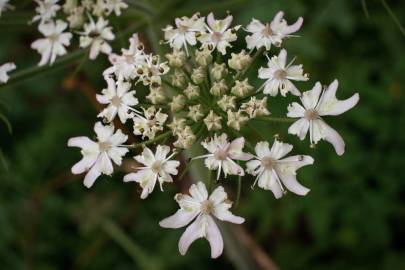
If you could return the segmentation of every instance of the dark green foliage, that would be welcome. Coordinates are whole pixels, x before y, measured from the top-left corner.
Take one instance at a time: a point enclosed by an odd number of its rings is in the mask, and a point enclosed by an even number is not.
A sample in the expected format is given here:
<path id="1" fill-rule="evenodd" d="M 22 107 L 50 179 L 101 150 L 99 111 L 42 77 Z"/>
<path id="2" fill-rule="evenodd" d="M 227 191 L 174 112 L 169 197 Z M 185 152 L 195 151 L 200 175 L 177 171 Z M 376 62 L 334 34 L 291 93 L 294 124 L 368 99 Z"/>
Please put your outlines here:
<path id="1" fill-rule="evenodd" d="M 150 6 L 163 8 L 130 13 L 115 23 L 124 31 L 129 22 L 141 21 L 150 14 L 164 14 L 153 20 L 149 31 L 157 30 L 174 20 L 172 16 L 187 15 L 200 10 L 205 14 L 211 10 L 223 15 L 227 9 L 231 10 L 237 23 L 246 25 L 252 16 L 268 22 L 278 10 L 284 10 L 288 20 L 293 21 L 299 16 L 304 16 L 304 25 L 298 38 L 292 38 L 284 43 L 291 57 L 298 55 L 297 62 L 304 64 L 304 70 L 310 74 L 311 82 L 299 84 L 300 90 L 309 90 L 317 79 L 327 85 L 336 77 L 341 83 L 337 94 L 342 100 L 357 92 L 361 93 L 359 105 L 340 117 L 327 119 L 342 135 L 346 142 L 346 153 L 341 157 L 336 156 L 330 144 L 320 142 L 316 149 L 311 149 L 295 137 L 285 134 L 289 124 L 255 123 L 256 129 L 265 130 L 264 136 L 271 141 L 274 134 L 295 145 L 294 153 L 311 154 L 315 160 L 315 165 L 304 168 L 299 173 L 300 181 L 312 191 L 304 198 L 290 194 L 277 201 L 270 192 L 259 189 L 251 190 L 252 179 L 245 178 L 237 214 L 246 217 L 245 227 L 264 250 L 282 269 L 405 269 L 405 206 L 405 175 L 404 171 L 405 131 L 405 37 L 382 3 L 388 3 L 400 23 L 404 24 L 405 5 L 399 1 L 324 0 L 296 1 L 251 0 L 247 1 L 169 1 L 152 1 Z M 164 194 L 156 190 L 147 200 L 141 201 L 135 184 L 122 183 L 123 172 L 118 172 L 112 177 L 101 177 L 90 191 L 81 185 L 82 176 L 72 176 L 69 169 L 81 157 L 77 149 L 68 149 L 66 145 L 68 138 L 79 135 L 92 136 L 92 129 L 97 112 L 80 86 L 67 90 L 62 81 L 72 74 L 75 68 L 66 66 L 53 72 L 0 89 L 0 100 L 7 104 L 8 110 L 0 110 L 11 122 L 14 131 L 11 135 L 4 124 L 0 122 L 0 145 L 9 169 L 0 168 L 0 269 L 235 269 L 226 255 L 215 261 L 209 260 L 208 242 L 200 241 L 194 243 L 185 258 L 177 253 L 177 242 L 183 230 L 166 230 L 159 228 L 158 221 L 174 212 L 177 206 L 172 198 L 180 186 L 168 185 Z M 0 17 L 0 63 L 15 60 L 18 68 L 24 69 L 36 64 L 39 56 L 28 47 L 30 43 L 37 35 L 32 26 L 13 25 L 13 31 L 1 21 L 11 17 Z M 86 61 L 77 77 L 88 81 L 98 91 L 104 87 L 101 73 L 108 64 L 101 56 L 96 62 Z M 108 227 L 112 222 L 131 240 L 135 254 L 127 253 L 114 228 Z M 283 100 L 280 105 L 270 97 L 270 109 L 274 116 L 283 116 L 290 99 Z M 226 187 L 236 192 L 236 178 L 230 180 Z M 255 130 L 246 135 L 257 140 Z M 243 49 L 244 41 L 240 40 L 235 46 Z M 116 50 L 121 46 L 118 39 L 115 45 Z"/>

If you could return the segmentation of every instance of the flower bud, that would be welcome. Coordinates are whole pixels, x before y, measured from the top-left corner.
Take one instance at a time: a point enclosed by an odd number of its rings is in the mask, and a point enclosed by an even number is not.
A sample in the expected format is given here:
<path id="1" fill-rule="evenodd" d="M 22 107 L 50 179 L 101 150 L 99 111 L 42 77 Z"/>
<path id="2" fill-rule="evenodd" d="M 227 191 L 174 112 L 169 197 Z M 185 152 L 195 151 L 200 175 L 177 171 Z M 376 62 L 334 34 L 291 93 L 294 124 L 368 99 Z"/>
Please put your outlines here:
<path id="1" fill-rule="evenodd" d="M 253 86 L 252 86 L 248 83 L 248 79 L 246 78 L 245 80 L 241 81 L 235 81 L 235 85 L 232 87 L 231 92 L 233 94 L 236 96 L 241 97 L 243 97 L 247 95 L 253 90 Z"/>
<path id="2" fill-rule="evenodd" d="M 180 95 L 175 96 L 172 98 L 172 102 L 170 103 L 171 111 L 176 112 L 182 109 L 186 103 L 186 98 L 185 96 L 180 94 Z"/>
<path id="3" fill-rule="evenodd" d="M 146 100 L 147 99 L 153 104 L 160 104 L 164 102 L 166 98 L 165 93 L 162 87 L 152 88 L 151 86 L 149 95 L 146 96 Z"/>
<path id="4" fill-rule="evenodd" d="M 176 134 L 176 133 L 180 132 L 185 128 L 186 124 L 186 120 L 184 118 L 180 118 L 174 117 L 171 123 L 167 125 L 172 131 L 175 136 Z"/>
<path id="5" fill-rule="evenodd" d="M 187 87 L 184 91 L 184 93 L 187 97 L 189 99 L 194 99 L 198 97 L 199 97 L 200 92 L 200 88 L 197 86 L 190 83 L 189 83 Z"/>
<path id="6" fill-rule="evenodd" d="M 185 52 L 181 50 L 176 50 L 176 49 L 171 53 L 169 53 L 165 55 L 168 60 L 169 65 L 172 67 L 176 68 L 180 68 L 186 63 L 187 59 Z"/>
<path id="7" fill-rule="evenodd" d="M 200 120 L 204 115 L 203 110 L 201 104 L 197 104 L 199 105 L 190 106 L 189 108 L 188 117 L 194 121 L 196 122 Z"/>
<path id="8" fill-rule="evenodd" d="M 234 110 L 236 106 L 235 101 L 236 101 L 236 97 L 234 96 L 223 95 L 222 97 L 217 103 L 222 110 L 226 112 L 229 110 Z"/>
<path id="9" fill-rule="evenodd" d="M 220 96 L 226 93 L 228 89 L 228 87 L 224 79 L 223 79 L 218 82 L 214 82 L 210 90 L 210 93 L 215 96 Z"/>
<path id="10" fill-rule="evenodd" d="M 204 50 L 196 50 L 195 53 L 195 60 L 199 65 L 204 66 L 204 67 L 208 65 L 212 62 L 213 58 L 210 50 L 206 49 L 202 49 Z"/>
<path id="11" fill-rule="evenodd" d="M 270 113 L 267 108 L 267 96 L 262 99 L 258 99 L 255 97 L 251 97 L 251 99 L 247 102 L 242 104 L 241 106 L 241 110 L 245 112 L 249 115 L 250 119 L 258 116 L 262 116 L 269 115 Z"/>
<path id="12" fill-rule="evenodd" d="M 242 125 L 248 121 L 249 119 L 248 117 L 244 115 L 242 111 L 233 112 L 230 110 L 228 110 L 227 113 L 227 119 L 228 117 L 227 125 L 232 128 L 239 131 Z"/>
<path id="13" fill-rule="evenodd" d="M 208 130 L 218 130 L 222 128 L 222 126 L 221 122 L 222 118 L 221 117 L 217 115 L 211 110 L 208 115 L 204 120 L 204 122 L 206 125 Z"/>
<path id="14" fill-rule="evenodd" d="M 175 147 L 180 148 L 186 149 L 192 147 L 196 139 L 196 137 L 193 132 L 191 128 L 189 126 L 185 126 L 182 130 L 177 133 L 176 132 L 177 139 L 173 144 Z"/>
<path id="15" fill-rule="evenodd" d="M 228 69 L 226 67 L 225 63 L 220 64 L 216 63 L 215 62 L 211 70 L 211 74 L 214 79 L 214 80 L 218 81 L 225 77 L 227 74 L 228 73 Z"/>
<path id="16" fill-rule="evenodd" d="M 173 86 L 181 88 L 185 87 L 186 83 L 187 83 L 187 79 L 186 75 L 183 71 L 179 69 L 175 69 L 174 73 L 171 78 L 172 80 L 172 85 L 175 85 Z"/>
<path id="17" fill-rule="evenodd" d="M 229 67 L 238 71 L 245 69 L 251 62 L 252 59 L 251 58 L 249 54 L 244 51 L 246 50 L 242 50 L 239 54 L 232 53 L 231 55 L 231 59 L 228 60 L 228 63 Z"/>
<path id="18" fill-rule="evenodd" d="M 200 84 L 203 83 L 206 77 L 206 71 L 205 67 L 199 67 L 195 69 L 194 69 L 191 76 L 192 81 L 196 84 Z"/>
<path id="19" fill-rule="evenodd" d="M 75 7 L 77 8 L 73 8 L 73 9 L 69 15 L 67 16 L 67 20 L 69 23 L 69 27 L 74 29 L 75 28 L 79 28 L 83 25 L 85 20 L 84 13 L 84 8 L 82 7 Z"/>

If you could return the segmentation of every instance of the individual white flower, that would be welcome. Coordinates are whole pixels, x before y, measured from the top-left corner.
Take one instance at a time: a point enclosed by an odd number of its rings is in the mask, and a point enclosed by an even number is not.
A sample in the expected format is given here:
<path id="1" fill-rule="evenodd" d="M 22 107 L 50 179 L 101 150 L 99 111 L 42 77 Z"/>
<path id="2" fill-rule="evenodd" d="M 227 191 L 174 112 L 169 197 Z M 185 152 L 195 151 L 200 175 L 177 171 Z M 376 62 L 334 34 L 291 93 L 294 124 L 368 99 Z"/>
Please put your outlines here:
<path id="1" fill-rule="evenodd" d="M 110 46 L 107 41 L 115 40 L 115 36 L 112 31 L 112 27 L 108 26 L 108 20 L 105 20 L 100 16 L 96 24 L 93 19 L 89 17 L 90 22 L 84 25 L 84 32 L 81 33 L 80 42 L 80 47 L 85 48 L 91 46 L 90 50 L 90 54 L 89 58 L 93 60 L 98 56 L 100 52 L 106 54 L 110 54 L 112 50 Z"/>
<path id="2" fill-rule="evenodd" d="M 128 49 L 121 49 L 122 55 L 117 55 L 113 53 L 109 54 L 109 59 L 112 65 L 112 66 L 104 71 L 102 75 L 107 76 L 113 73 L 120 80 L 136 79 L 134 77 L 138 76 L 137 71 L 138 67 L 146 64 L 146 57 L 144 51 L 144 45 L 140 42 L 137 32 L 129 39 L 130 45 Z"/>
<path id="3" fill-rule="evenodd" d="M 232 142 L 228 142 L 227 138 L 227 134 L 223 133 L 222 135 L 218 136 L 215 134 L 213 138 L 208 141 L 204 141 L 200 144 L 210 153 L 200 156 L 196 157 L 193 159 L 205 158 L 204 162 L 206 166 L 209 170 L 217 170 L 217 180 L 218 180 L 222 170 L 226 178 L 228 174 L 229 175 L 236 175 L 243 176 L 244 172 L 243 168 L 237 164 L 234 160 L 239 160 L 246 161 L 252 158 L 252 154 L 242 152 L 244 146 L 245 140 L 243 137 L 236 138 Z"/>
<path id="4" fill-rule="evenodd" d="M 299 91 L 291 81 L 306 81 L 309 79 L 307 74 L 303 74 L 303 70 L 302 65 L 292 65 L 293 61 L 291 61 L 287 66 L 287 51 L 284 49 L 282 49 L 278 56 L 273 56 L 268 62 L 268 68 L 261 67 L 258 72 L 258 77 L 261 79 L 266 79 L 266 81 L 262 87 L 264 87 L 263 93 L 268 94 L 272 96 L 276 96 L 280 90 L 281 95 L 284 96 L 289 92 L 297 96 L 301 95 L 300 91 Z"/>
<path id="5" fill-rule="evenodd" d="M 68 26 L 66 22 L 59 20 L 55 21 L 57 22 L 51 21 L 47 23 L 43 23 L 39 25 L 39 30 L 45 37 L 35 41 L 31 44 L 31 48 L 37 50 L 41 55 L 41 59 L 38 65 L 41 66 L 48 64 L 48 62 L 51 66 L 54 62 L 57 56 L 61 56 L 67 53 L 65 46 L 70 46 L 70 39 L 72 38 L 72 34 L 68 32 L 63 32 Z"/>
<path id="6" fill-rule="evenodd" d="M 152 106 L 145 110 L 144 111 L 144 116 L 138 115 L 133 118 L 134 124 L 133 129 L 135 130 L 133 131 L 135 135 L 142 135 L 142 138 L 149 137 L 147 138 L 152 139 L 155 137 L 156 133 L 163 130 L 163 126 L 167 119 L 168 115 L 161 112 L 160 108 L 157 112 L 155 107 Z"/>
<path id="7" fill-rule="evenodd" d="M 0 66 L 0 83 L 6 83 L 9 79 L 9 77 L 8 72 L 12 71 L 16 69 L 16 65 L 14 63 L 10 62 L 8 63 L 6 63 Z"/>
<path id="8" fill-rule="evenodd" d="M 245 112 L 249 115 L 250 118 L 254 118 L 258 116 L 262 116 L 269 115 L 271 114 L 267 108 L 267 96 L 262 99 L 258 99 L 254 96 L 252 97 L 251 97 L 249 101 L 241 104 L 241 110 Z"/>
<path id="9" fill-rule="evenodd" d="M 288 132 L 298 136 L 302 141 L 305 137 L 309 129 L 310 134 L 310 140 L 311 144 L 316 144 L 319 140 L 323 139 L 331 143 L 334 147 L 337 154 L 341 156 L 344 152 L 345 144 L 339 133 L 323 121 L 322 116 L 334 116 L 339 115 L 353 108 L 359 102 L 359 94 L 357 93 L 345 100 L 338 100 L 336 97 L 336 93 L 338 86 L 338 81 L 336 79 L 324 90 L 319 82 L 316 83 L 312 90 L 304 92 L 301 98 L 302 106 L 296 102 L 293 103 L 288 106 L 288 112 L 287 116 L 293 118 L 300 118 L 289 127 Z"/>
<path id="10" fill-rule="evenodd" d="M 109 15 L 113 12 L 114 12 L 116 16 L 120 16 L 122 12 L 121 10 L 123 9 L 127 9 L 128 8 L 128 4 L 127 4 L 122 0 L 106 0 L 105 6 L 107 11 L 107 15 Z"/>
<path id="11" fill-rule="evenodd" d="M 111 175 L 113 172 L 113 163 L 120 166 L 122 162 L 122 158 L 128 151 L 128 149 L 121 145 L 127 141 L 127 136 L 119 129 L 114 133 L 114 125 L 103 126 L 99 121 L 94 125 L 94 130 L 97 136 L 97 143 L 87 137 L 77 137 L 69 139 L 68 144 L 69 147 L 78 147 L 82 149 L 81 153 L 83 156 L 82 160 L 75 164 L 72 168 L 72 174 L 79 174 L 88 171 L 84 179 L 84 184 L 88 189 L 92 186 L 97 178 L 102 174 Z"/>
<path id="12" fill-rule="evenodd" d="M 207 22 L 208 26 L 207 28 L 208 32 L 202 33 L 198 40 L 203 44 L 202 48 L 207 48 L 212 51 L 216 48 L 220 52 L 225 56 L 227 47 L 231 47 L 230 43 L 236 41 L 237 37 L 236 32 L 241 26 L 236 26 L 233 28 L 229 28 L 232 22 L 233 18 L 230 14 L 225 19 L 221 20 L 215 20 L 213 13 L 210 13 L 207 17 Z"/>
<path id="13" fill-rule="evenodd" d="M 160 221 L 159 225 L 164 228 L 171 228 L 175 229 L 183 227 L 187 225 L 194 220 L 187 228 L 179 240 L 179 251 L 181 255 L 185 255 L 190 245 L 196 240 L 200 238 L 206 238 L 210 244 L 211 250 L 211 258 L 217 258 L 223 253 L 223 240 L 219 229 L 214 219 L 230 222 L 236 224 L 243 224 L 244 218 L 232 214 L 229 209 L 232 207 L 232 203 L 228 198 L 227 194 L 222 186 L 217 187 L 209 196 L 206 188 L 202 181 L 190 186 L 189 191 L 190 195 L 178 193 L 175 197 L 175 199 L 181 208 L 173 215 Z"/>
<path id="14" fill-rule="evenodd" d="M 305 155 L 300 155 L 284 157 L 292 150 L 293 146 L 289 144 L 280 142 L 276 138 L 270 150 L 268 142 L 258 142 L 255 148 L 256 155 L 255 158 L 247 162 L 247 172 L 255 176 L 257 176 L 254 185 L 257 181 L 259 187 L 267 190 L 271 190 L 277 199 L 282 197 L 285 191 L 283 185 L 290 191 L 298 195 L 305 196 L 310 190 L 299 183 L 296 178 L 296 171 L 300 168 L 307 165 L 313 164 L 314 161 L 312 157 Z"/>
<path id="15" fill-rule="evenodd" d="M 110 123 L 116 116 L 118 113 L 119 118 L 122 123 L 125 123 L 127 119 L 134 117 L 134 113 L 138 114 L 142 113 L 130 107 L 138 105 L 138 99 L 134 96 L 137 92 L 134 90 L 130 91 L 131 87 L 131 83 L 127 82 L 119 81 L 115 82 L 112 78 L 106 78 L 107 83 L 108 87 L 102 90 L 102 95 L 97 94 L 96 97 L 99 103 L 109 105 L 100 113 L 99 113 L 98 117 L 104 117 Z"/>
<path id="16" fill-rule="evenodd" d="M 300 28 L 303 22 L 303 18 L 299 17 L 297 21 L 291 25 L 287 25 L 286 19 L 283 19 L 283 12 L 279 11 L 275 16 L 271 23 L 262 24 L 258 19 L 253 19 L 246 28 L 246 31 L 253 34 L 246 36 L 247 48 L 250 49 L 265 47 L 269 51 L 272 44 L 278 47 L 280 46 L 284 38 L 290 37 L 292 33 L 297 32 Z"/>
<path id="17" fill-rule="evenodd" d="M 157 181 L 159 182 L 161 191 L 163 191 L 163 182 L 173 182 L 173 179 L 171 175 L 177 175 L 178 171 L 177 168 L 180 164 L 180 162 L 176 160 L 170 160 L 176 153 L 174 152 L 168 156 L 170 152 L 170 147 L 168 146 L 158 145 L 155 154 L 147 147 L 144 148 L 142 154 L 134 157 L 136 161 L 144 165 L 143 167 L 139 167 L 137 172 L 125 175 L 124 180 L 125 182 L 134 181 L 140 184 L 142 189 L 141 198 L 144 199 L 154 190 L 155 185 Z"/>
<path id="18" fill-rule="evenodd" d="M 62 7 L 58 4 L 59 0 L 35 0 L 35 1 L 38 5 L 35 10 L 37 14 L 37 15 L 33 17 L 32 22 L 41 21 L 41 23 L 46 22 L 52 19 L 56 16 L 57 11 Z"/>
<path id="19" fill-rule="evenodd" d="M 179 50 L 184 47 L 188 56 L 188 52 L 187 45 L 188 44 L 192 46 L 196 45 L 196 34 L 205 32 L 205 28 L 204 17 L 199 17 L 198 13 L 189 18 L 187 17 L 176 18 L 175 21 L 176 28 L 170 25 L 163 29 L 164 33 L 164 37 L 170 45 L 171 47 Z"/>
<path id="20" fill-rule="evenodd" d="M 13 10 L 14 8 L 15 7 L 10 4 L 9 5 L 9 0 L 0 0 L 0 16 L 1 16 L 3 12 L 9 10 Z"/>

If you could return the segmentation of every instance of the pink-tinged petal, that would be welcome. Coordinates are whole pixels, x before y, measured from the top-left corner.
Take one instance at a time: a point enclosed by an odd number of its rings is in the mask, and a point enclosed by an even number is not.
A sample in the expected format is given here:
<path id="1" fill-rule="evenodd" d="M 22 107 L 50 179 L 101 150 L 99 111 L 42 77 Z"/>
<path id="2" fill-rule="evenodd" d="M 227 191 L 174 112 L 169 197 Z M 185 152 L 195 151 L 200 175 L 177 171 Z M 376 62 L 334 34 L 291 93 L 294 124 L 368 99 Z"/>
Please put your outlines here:
<path id="1" fill-rule="evenodd" d="M 210 28 L 213 28 L 215 24 L 215 19 L 213 13 L 211 12 L 207 17 L 207 22 Z"/>
<path id="2" fill-rule="evenodd" d="M 343 139 L 337 131 L 324 122 L 322 120 L 322 127 L 324 135 L 324 139 L 333 145 L 334 148 L 336 152 L 339 156 L 343 155 L 345 151 L 345 143 Z"/>
<path id="3" fill-rule="evenodd" d="M 89 137 L 82 136 L 80 137 L 75 137 L 68 140 L 68 146 L 71 147 L 78 147 L 84 149 L 88 149 L 96 146 L 98 144 L 96 143 L 88 138 Z"/>
<path id="4" fill-rule="evenodd" d="M 336 100 L 329 102 L 331 103 L 324 102 L 322 106 L 319 109 L 319 113 L 321 116 L 326 115 L 331 115 L 336 116 L 334 115 L 339 115 L 349 110 L 355 106 L 358 103 L 359 99 L 359 94 L 357 93 L 351 97 L 345 100 Z"/>
<path id="5" fill-rule="evenodd" d="M 232 15 L 228 15 L 223 21 L 224 24 L 222 30 L 221 28 L 221 32 L 223 32 L 231 25 L 233 18 L 233 16 Z"/>
<path id="6" fill-rule="evenodd" d="M 314 109 L 317 105 L 319 98 L 320 95 L 322 91 L 322 86 L 320 82 L 317 82 L 312 89 L 312 90 L 307 91 L 302 93 L 301 100 L 303 104 L 306 109 Z"/>
<path id="7" fill-rule="evenodd" d="M 281 174 L 280 177 L 281 180 L 285 187 L 290 191 L 296 194 L 301 196 L 305 196 L 310 190 L 299 183 L 296 178 L 296 175 L 291 174 L 285 175 Z"/>
<path id="8" fill-rule="evenodd" d="M 189 247 L 195 240 L 204 236 L 201 226 L 202 218 L 202 216 L 199 216 L 194 222 L 190 224 L 182 235 L 179 241 L 178 248 L 179 246 L 179 251 L 181 255 L 185 255 Z"/>
<path id="9" fill-rule="evenodd" d="M 198 214 L 200 212 L 196 211 L 186 211 L 183 209 L 179 209 L 176 213 L 171 216 L 168 217 L 159 222 L 159 225 L 164 228 L 172 228 L 174 229 L 183 227 L 190 223 Z"/>
<path id="10" fill-rule="evenodd" d="M 227 199 L 227 194 L 222 186 L 218 186 L 211 194 L 209 197 L 209 200 L 215 205 L 222 203 L 223 201 Z"/>
<path id="11" fill-rule="evenodd" d="M 196 201 L 201 202 L 205 201 L 208 197 L 208 193 L 204 183 L 203 182 L 199 182 L 196 184 L 191 185 L 191 186 L 189 190 L 190 194 Z"/>
<path id="12" fill-rule="evenodd" d="M 93 185 L 96 180 L 101 174 L 102 173 L 98 170 L 97 166 L 93 166 L 86 175 L 84 179 L 84 185 L 88 188 L 89 188 Z"/>
<path id="13" fill-rule="evenodd" d="M 309 128 L 309 121 L 303 117 L 295 122 L 289 127 L 288 132 L 290 134 L 296 135 L 302 140 L 305 138 Z"/>
<path id="14" fill-rule="evenodd" d="M 278 60 L 280 65 L 280 67 L 284 69 L 286 67 L 287 59 L 287 51 L 284 49 L 282 49 L 279 54 L 278 56 Z"/>
<path id="15" fill-rule="evenodd" d="M 270 155 L 270 152 L 269 143 L 265 141 L 261 141 L 263 142 L 258 142 L 255 147 L 255 152 L 258 158 L 259 157 L 261 160 L 264 156 L 265 157 Z"/>
<path id="16" fill-rule="evenodd" d="M 279 11 L 275 16 L 272 21 L 271 24 L 271 28 L 274 29 L 278 24 L 279 26 L 279 24 L 282 19 L 284 15 L 283 11 Z"/>
<path id="17" fill-rule="evenodd" d="M 221 255 L 223 251 L 223 247 L 224 245 L 222 237 L 218 227 L 215 223 L 215 222 L 211 216 L 207 216 L 206 218 L 207 222 L 206 234 L 206 238 L 209 242 L 211 249 L 211 258 L 215 259 Z"/>
<path id="18" fill-rule="evenodd" d="M 284 32 L 283 30 L 283 34 L 287 35 L 298 31 L 301 27 L 303 23 L 303 18 L 301 17 L 299 17 L 295 23 L 289 26 L 285 27 Z"/>
<path id="19" fill-rule="evenodd" d="M 213 215 L 220 220 L 230 222 L 236 224 L 242 224 L 245 220 L 244 218 L 234 215 L 229 211 L 229 209 L 231 206 L 232 205 L 227 203 L 223 203 L 219 205 L 218 205 L 214 208 Z"/>
<path id="20" fill-rule="evenodd" d="M 293 148 L 294 147 L 290 144 L 285 143 L 281 142 L 276 139 L 274 142 L 270 151 L 270 156 L 275 159 L 277 160 L 283 157 L 289 153 Z"/>
<path id="21" fill-rule="evenodd" d="M 288 111 L 287 116 L 291 118 L 300 118 L 304 117 L 305 113 L 305 109 L 298 103 L 297 102 L 293 102 L 293 103 L 288 105 Z"/>

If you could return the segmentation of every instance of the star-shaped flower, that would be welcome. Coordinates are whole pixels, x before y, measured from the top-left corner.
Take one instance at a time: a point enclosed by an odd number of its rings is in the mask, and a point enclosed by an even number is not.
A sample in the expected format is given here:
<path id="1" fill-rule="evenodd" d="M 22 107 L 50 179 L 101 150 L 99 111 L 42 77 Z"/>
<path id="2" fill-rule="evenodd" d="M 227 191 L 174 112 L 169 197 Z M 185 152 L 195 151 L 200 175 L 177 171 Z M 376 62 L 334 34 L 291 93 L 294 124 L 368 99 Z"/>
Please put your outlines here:
<path id="1" fill-rule="evenodd" d="M 178 193 L 175 198 L 180 207 L 176 213 L 169 217 L 160 221 L 159 225 L 164 228 L 171 228 L 175 229 L 183 227 L 187 225 L 194 220 L 187 228 L 179 240 L 179 251 L 181 255 L 185 255 L 190 245 L 196 240 L 200 238 L 206 238 L 209 242 L 211 249 L 211 258 L 217 258 L 222 254 L 223 248 L 223 241 L 220 230 L 216 224 L 215 219 L 230 222 L 236 224 L 240 224 L 244 222 L 244 218 L 232 214 L 229 210 L 232 206 L 232 202 L 229 201 L 227 195 L 222 186 L 217 187 L 209 196 L 204 183 L 200 182 L 192 185 L 189 190 L 190 195 Z"/>
<path id="2" fill-rule="evenodd" d="M 47 22 L 55 17 L 58 10 L 62 7 L 58 4 L 59 0 L 35 0 L 38 6 L 37 6 L 35 10 L 37 14 L 32 20 L 32 22 L 41 21 L 41 24 L 45 22 Z"/>
<path id="3" fill-rule="evenodd" d="M 213 13 L 210 13 L 207 17 L 207 22 L 208 26 L 207 28 L 208 32 L 202 33 L 198 40 L 203 44 L 203 48 L 207 47 L 211 51 L 217 48 L 218 51 L 225 55 L 227 47 L 231 47 L 230 43 L 236 41 L 237 37 L 236 32 L 241 26 L 236 26 L 232 28 L 229 28 L 232 22 L 233 18 L 230 14 L 225 19 L 221 20 L 215 20 Z"/>
<path id="4" fill-rule="evenodd" d="M 231 175 L 237 175 L 244 176 L 244 169 L 233 160 L 239 160 L 246 161 L 252 158 L 252 154 L 245 153 L 242 151 L 244 146 L 245 140 L 243 137 L 235 138 L 232 142 L 228 142 L 227 138 L 227 134 L 223 133 L 222 135 L 218 136 L 215 134 L 213 138 L 208 141 L 204 141 L 200 144 L 210 153 L 200 156 L 196 157 L 193 159 L 205 158 L 204 162 L 206 166 L 209 170 L 217 170 L 217 180 L 218 180 L 222 170 L 226 178 L 228 174 Z"/>
<path id="5" fill-rule="evenodd" d="M 353 108 L 359 102 L 359 94 L 357 93 L 345 100 L 338 100 L 336 97 L 336 93 L 338 86 L 338 81 L 334 80 L 324 91 L 321 84 L 318 81 L 315 85 L 312 90 L 303 93 L 301 99 L 302 105 L 296 102 L 293 103 L 288 106 L 288 112 L 287 116 L 293 118 L 300 118 L 289 127 L 288 132 L 298 136 L 302 141 L 305 137 L 309 129 L 310 134 L 310 140 L 311 144 L 316 144 L 319 140 L 323 139 L 331 143 L 334 147 L 337 154 L 341 156 L 344 152 L 345 144 L 339 133 L 323 121 L 322 116 L 334 116 L 339 115 Z"/>
<path id="6" fill-rule="evenodd" d="M 199 17 L 199 14 L 195 14 L 190 18 L 186 17 L 176 18 L 175 21 L 176 28 L 170 25 L 163 29 L 164 33 L 164 37 L 170 45 L 171 47 L 179 50 L 184 47 L 188 56 L 188 52 L 187 45 L 188 44 L 192 46 L 196 45 L 196 35 L 205 32 L 205 28 L 204 17 Z"/>
<path id="7" fill-rule="evenodd" d="M 313 158 L 309 156 L 300 155 L 285 157 L 292 149 L 292 145 L 280 142 L 275 140 L 270 150 L 268 142 L 258 142 L 255 148 L 256 155 L 255 158 L 247 162 L 247 173 L 257 176 L 255 182 L 257 182 L 259 187 L 267 190 L 271 190 L 277 199 L 282 197 L 284 190 L 284 186 L 290 191 L 296 194 L 303 196 L 309 192 L 309 189 L 301 185 L 296 178 L 296 171 L 302 167 L 313 163 Z"/>
<path id="8" fill-rule="evenodd" d="M 283 38 L 290 37 L 292 33 L 297 32 L 300 28 L 303 22 L 303 18 L 301 16 L 293 25 L 287 25 L 286 20 L 282 18 L 284 14 L 281 10 L 275 16 L 271 23 L 262 24 L 258 19 L 252 19 L 251 23 L 246 27 L 246 31 L 253 35 L 246 36 L 247 48 L 250 49 L 265 47 L 267 51 L 270 50 L 272 44 L 278 47 L 282 44 Z"/>
<path id="9" fill-rule="evenodd" d="M 31 44 L 31 48 L 37 50 L 41 55 L 41 59 L 38 65 L 41 66 L 48 64 L 48 62 L 51 66 L 54 62 L 57 56 L 61 56 L 67 53 L 65 46 L 70 46 L 70 39 L 72 38 L 72 34 L 68 32 L 64 33 L 63 31 L 67 28 L 67 23 L 60 20 L 55 21 L 57 22 L 51 21 L 47 23 L 43 23 L 39 25 L 39 30 L 45 37 L 35 41 Z"/>
<path id="10" fill-rule="evenodd" d="M 134 159 L 145 166 L 137 168 L 139 170 L 135 173 L 127 174 L 124 178 L 124 182 L 134 181 L 140 184 L 142 191 L 141 198 L 144 199 L 154 190 L 155 185 L 157 181 L 159 182 L 161 191 L 163 191 L 163 182 L 173 182 L 173 179 L 171 175 L 177 175 L 178 171 L 177 168 L 180 164 L 180 162 L 176 160 L 170 160 L 176 153 L 174 152 L 168 156 L 170 152 L 170 147 L 161 145 L 157 145 L 156 151 L 155 155 L 149 148 L 145 147 L 141 155 L 135 156 Z"/>
<path id="11" fill-rule="evenodd" d="M 112 31 L 112 27 L 108 26 L 108 20 L 105 20 L 100 16 L 96 24 L 93 19 L 89 16 L 90 22 L 84 25 L 84 32 L 81 33 L 80 42 L 80 47 L 85 48 L 91 46 L 89 58 L 92 60 L 96 59 L 100 52 L 106 54 L 110 54 L 112 50 L 111 46 L 109 45 L 107 41 L 111 41 L 115 39 L 115 36 Z"/>
<path id="12" fill-rule="evenodd" d="M 284 49 L 282 49 L 278 56 L 273 56 L 268 62 L 268 68 L 261 67 L 258 72 L 258 77 L 261 79 L 266 79 L 266 81 L 262 87 L 264 87 L 263 93 L 268 94 L 272 96 L 276 96 L 280 90 L 281 95 L 284 96 L 289 92 L 297 96 L 301 95 L 300 91 L 299 91 L 291 81 L 306 81 L 309 79 L 307 74 L 303 74 L 303 70 L 302 65 L 292 65 L 292 60 L 287 66 L 287 51 Z"/>
<path id="13" fill-rule="evenodd" d="M 90 188 L 101 174 L 111 175 L 113 172 L 113 162 L 117 165 L 121 165 L 123 156 L 128 152 L 128 149 L 121 145 L 127 140 L 127 136 L 122 133 L 119 128 L 114 134 L 114 125 L 103 126 L 99 121 L 94 125 L 94 130 L 97 136 L 97 143 L 87 137 L 77 137 L 69 139 L 68 144 L 69 147 L 78 147 L 82 149 L 81 153 L 83 156 L 82 160 L 75 164 L 72 168 L 72 174 L 80 174 L 87 171 L 87 173 L 84 179 L 84 185 L 88 188 Z"/>
<path id="14" fill-rule="evenodd" d="M 127 82 L 119 81 L 115 82 L 112 78 L 106 78 L 107 83 L 108 87 L 102 90 L 102 95 L 97 94 L 96 97 L 98 101 L 102 104 L 109 104 L 101 113 L 99 113 L 98 117 L 104 117 L 110 123 L 116 116 L 118 113 L 119 118 L 122 123 L 125 123 L 127 119 L 133 118 L 134 113 L 138 114 L 142 113 L 131 107 L 138 104 L 138 99 L 134 96 L 137 92 L 134 90 L 130 91 L 131 87 L 131 83 Z"/>

